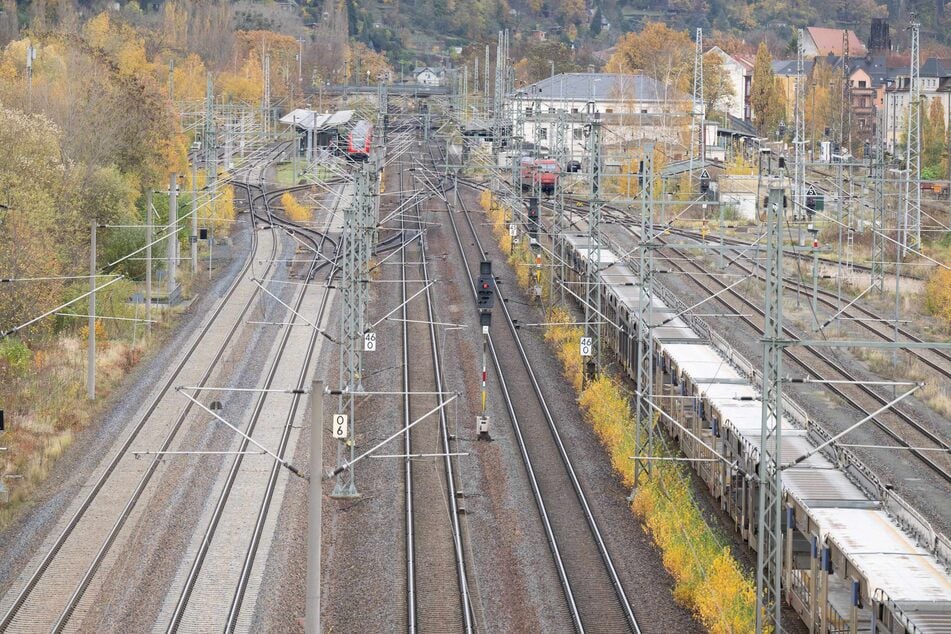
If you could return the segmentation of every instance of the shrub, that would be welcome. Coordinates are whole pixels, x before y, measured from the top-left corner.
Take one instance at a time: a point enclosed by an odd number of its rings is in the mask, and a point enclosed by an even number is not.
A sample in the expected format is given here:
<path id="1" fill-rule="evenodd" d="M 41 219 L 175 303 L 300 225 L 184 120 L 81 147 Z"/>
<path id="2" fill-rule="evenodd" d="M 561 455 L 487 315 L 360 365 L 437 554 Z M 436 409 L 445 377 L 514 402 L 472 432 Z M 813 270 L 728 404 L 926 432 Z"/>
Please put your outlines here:
<path id="1" fill-rule="evenodd" d="M 943 268 L 938 268 L 932 276 L 926 286 L 925 294 L 926 306 L 928 310 L 942 321 L 946 329 L 951 329 L 951 270 Z"/>
<path id="2" fill-rule="evenodd" d="M 30 350 L 21 340 L 11 337 L 0 340 L 0 359 L 6 367 L 10 375 L 14 377 L 22 377 L 29 368 L 32 358 L 32 354 Z"/>
<path id="3" fill-rule="evenodd" d="M 311 210 L 298 202 L 291 192 L 285 192 L 281 197 L 281 204 L 287 217 L 291 220 L 297 222 L 305 222 L 311 220 Z"/>

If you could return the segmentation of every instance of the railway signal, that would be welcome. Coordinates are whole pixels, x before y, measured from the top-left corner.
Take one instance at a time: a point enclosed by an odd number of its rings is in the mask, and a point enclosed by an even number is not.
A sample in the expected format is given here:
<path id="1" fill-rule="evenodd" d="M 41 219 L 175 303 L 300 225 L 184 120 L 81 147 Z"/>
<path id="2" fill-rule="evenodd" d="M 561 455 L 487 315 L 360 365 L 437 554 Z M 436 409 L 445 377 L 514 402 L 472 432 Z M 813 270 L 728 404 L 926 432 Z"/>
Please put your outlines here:
<path id="1" fill-rule="evenodd" d="M 491 322 L 491 311 L 495 302 L 495 281 L 492 275 L 492 261 L 481 261 L 479 275 L 477 279 L 477 306 L 479 311 L 483 337 L 482 371 L 481 376 L 481 413 L 476 419 L 476 425 L 479 440 L 491 440 L 489 433 L 489 418 L 486 412 L 487 353 L 489 329 Z"/>
<path id="2" fill-rule="evenodd" d="M 528 219 L 527 228 L 529 236 L 537 239 L 539 223 L 539 199 L 536 197 L 528 197 Z"/>
<path id="3" fill-rule="evenodd" d="M 492 273 L 492 266 L 491 261 L 482 261 L 480 264 L 480 272 L 477 281 L 477 305 L 480 315 L 480 325 L 485 326 L 489 326 L 491 322 L 491 311 L 495 302 L 495 283 Z"/>

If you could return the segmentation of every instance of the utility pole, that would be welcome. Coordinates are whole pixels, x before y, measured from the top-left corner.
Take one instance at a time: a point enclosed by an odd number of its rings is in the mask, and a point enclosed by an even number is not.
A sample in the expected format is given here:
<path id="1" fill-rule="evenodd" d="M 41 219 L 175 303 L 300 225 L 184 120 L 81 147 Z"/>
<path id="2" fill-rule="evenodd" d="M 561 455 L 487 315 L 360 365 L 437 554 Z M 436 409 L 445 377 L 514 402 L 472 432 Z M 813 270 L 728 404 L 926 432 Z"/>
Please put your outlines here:
<path id="1" fill-rule="evenodd" d="M 653 295 L 652 283 L 653 278 L 654 201 L 653 142 L 644 146 L 644 157 L 639 176 L 641 180 L 641 207 L 640 248 L 638 272 L 639 282 L 639 300 L 637 324 L 636 395 L 635 446 L 635 488 L 640 484 L 642 472 L 650 475 L 653 461 L 646 459 L 654 455 L 654 415 L 652 410 L 653 396 L 653 345 L 651 328 Z"/>
<path id="2" fill-rule="evenodd" d="M 33 76 L 33 64 L 36 58 L 37 51 L 30 41 L 26 51 L 26 71 L 28 87 L 28 112 L 32 112 L 32 98 Z"/>
<path id="3" fill-rule="evenodd" d="M 485 52 L 483 74 L 483 108 L 484 116 L 488 119 L 489 107 L 489 80 L 490 58 L 490 52 L 489 45 L 485 44 Z"/>
<path id="4" fill-rule="evenodd" d="M 173 298 L 173 294 L 176 286 L 176 271 L 178 244 L 178 227 L 177 174 L 173 172 L 170 176 L 169 186 L 168 213 L 167 258 L 167 282 L 168 306 L 171 307 Z"/>
<path id="5" fill-rule="evenodd" d="M 914 16 L 910 25 L 911 35 L 911 55 L 910 64 L 906 159 L 905 190 L 903 213 L 903 223 L 902 256 L 910 249 L 918 250 L 921 243 L 921 195 L 920 188 L 921 166 L 921 105 L 920 82 L 920 43 L 919 34 L 920 24 Z"/>
<path id="6" fill-rule="evenodd" d="M 89 264 L 90 286 L 88 326 L 87 375 L 87 396 L 89 400 L 95 400 L 96 394 L 96 338 L 95 334 L 96 316 L 96 280 L 97 222 L 94 218 L 90 224 L 91 231 Z"/>
<path id="7" fill-rule="evenodd" d="M 146 191 L 145 211 L 146 233 L 146 322 L 147 333 L 151 334 L 152 312 L 152 271 L 153 267 L 152 258 L 153 226 L 153 207 L 152 200 L 153 192 L 151 187 L 148 187 Z"/>
<path id="8" fill-rule="evenodd" d="M 782 233 L 784 213 L 783 204 L 784 193 L 782 171 L 780 177 L 770 179 L 766 218 L 767 251 L 765 267 L 764 358 L 762 381 L 762 413 L 759 469 L 756 598 L 755 616 L 757 633 L 770 629 L 774 632 L 781 631 L 782 525 L 782 482 L 779 461 L 782 446 L 781 429 L 783 406 L 782 396 L 783 280 L 783 246 Z"/>
<path id="9" fill-rule="evenodd" d="M 321 601 L 320 583 L 321 577 L 321 533 L 322 477 L 323 403 L 324 383 L 314 378 L 311 383 L 311 417 L 310 460 L 308 494 L 308 529 L 306 595 L 305 614 L 305 634 L 321 634 L 320 623 Z"/>
<path id="10" fill-rule="evenodd" d="M 262 108 L 263 128 L 266 136 L 269 132 L 271 95 L 270 84 L 270 54 L 265 54 L 263 62 L 263 85 Z"/>
<path id="11" fill-rule="evenodd" d="M 192 160 L 191 197 L 191 234 L 189 238 L 191 253 L 192 272 L 193 276 L 197 275 L 198 267 L 198 245 L 197 190 L 197 157 Z"/>
<path id="12" fill-rule="evenodd" d="M 588 226 L 589 233 L 588 272 L 585 278 L 585 335 L 591 339 L 591 349 L 594 356 L 594 366 L 598 372 L 601 368 L 601 344 L 600 340 L 601 302 L 600 288 L 601 246 L 600 224 L 603 204 L 601 197 L 601 182 L 603 167 L 602 142 L 602 124 L 599 113 L 593 111 L 594 105 L 592 101 L 589 105 L 588 172 L 590 191 Z"/>

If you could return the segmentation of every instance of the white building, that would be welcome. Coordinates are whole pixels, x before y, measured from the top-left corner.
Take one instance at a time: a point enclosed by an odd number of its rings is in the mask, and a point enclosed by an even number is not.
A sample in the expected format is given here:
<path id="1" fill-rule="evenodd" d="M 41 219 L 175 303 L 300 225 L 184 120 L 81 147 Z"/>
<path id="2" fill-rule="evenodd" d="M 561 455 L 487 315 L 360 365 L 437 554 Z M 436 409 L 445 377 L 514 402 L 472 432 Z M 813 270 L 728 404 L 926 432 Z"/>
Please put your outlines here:
<path id="1" fill-rule="evenodd" d="M 725 96 L 714 106 L 716 110 L 725 112 L 731 116 L 744 121 L 751 121 L 750 94 L 753 65 L 753 60 L 743 56 L 731 56 L 715 45 L 707 52 L 717 55 L 722 61 L 724 71 L 728 77 L 733 90 L 733 95 Z"/>
<path id="2" fill-rule="evenodd" d="M 887 152 L 894 153 L 896 146 L 902 146 L 907 129 L 907 115 L 910 91 L 910 78 L 907 73 L 896 76 L 895 81 L 885 89 L 884 106 L 881 112 L 884 126 L 886 147 Z M 919 75 L 922 109 L 922 114 L 928 114 L 933 99 L 940 99 L 944 108 L 946 130 L 951 126 L 951 59 L 930 58 L 921 65 Z"/>
<path id="3" fill-rule="evenodd" d="M 445 73 L 443 69 L 431 67 L 422 67 L 414 69 L 414 79 L 417 84 L 428 86 L 441 86 Z"/>
<path id="4" fill-rule="evenodd" d="M 690 98 L 671 86 L 664 84 L 642 74 L 584 73 L 568 73 L 554 76 L 524 87 L 515 96 L 516 107 L 512 109 L 515 128 L 519 119 L 517 109 L 521 109 L 523 124 L 523 139 L 529 143 L 535 142 L 537 125 L 539 144 L 544 148 L 551 148 L 554 138 L 554 129 L 558 112 L 563 113 L 569 127 L 567 133 L 569 159 L 581 159 L 585 154 L 585 128 L 589 114 L 598 114 L 607 131 L 603 138 L 606 145 L 616 144 L 639 139 L 676 140 L 676 126 L 685 126 L 691 107 Z M 540 122 L 531 121 L 536 105 L 539 109 Z"/>

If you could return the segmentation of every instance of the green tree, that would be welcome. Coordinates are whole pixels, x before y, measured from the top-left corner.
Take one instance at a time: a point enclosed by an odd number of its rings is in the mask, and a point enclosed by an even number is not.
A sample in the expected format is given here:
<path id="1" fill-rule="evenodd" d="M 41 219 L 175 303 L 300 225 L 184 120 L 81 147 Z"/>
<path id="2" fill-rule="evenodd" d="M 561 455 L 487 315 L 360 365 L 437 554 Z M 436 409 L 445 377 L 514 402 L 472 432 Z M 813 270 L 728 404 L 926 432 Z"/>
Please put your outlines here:
<path id="1" fill-rule="evenodd" d="M 932 168 L 937 172 L 941 166 L 943 156 L 946 146 L 946 116 L 941 98 L 935 98 L 930 101 L 930 106 L 927 110 L 927 128 L 923 117 L 922 126 L 922 166 Z M 922 110 L 924 116 L 924 106 Z"/>
<path id="2" fill-rule="evenodd" d="M 524 57 L 516 63 L 516 74 L 518 79 L 528 84 L 549 77 L 552 72 L 552 63 L 554 63 L 554 74 L 577 72 L 584 68 L 572 58 L 572 51 L 564 43 L 554 40 L 550 40 L 532 45 L 525 50 Z"/>
<path id="3" fill-rule="evenodd" d="M 610 72 L 627 73 L 641 71 L 651 77 L 668 85 L 680 86 L 684 78 L 692 75 L 692 69 L 694 45 L 686 31 L 679 31 L 669 28 L 663 23 L 652 22 L 647 24 L 643 30 L 637 33 L 628 33 L 621 37 L 616 46 L 615 51 L 605 67 L 605 71 Z"/>
<path id="4" fill-rule="evenodd" d="M 753 72 L 750 98 L 752 109 L 753 121 L 760 133 L 764 134 L 770 132 L 770 123 L 777 121 L 776 115 L 775 92 L 775 80 L 772 68 L 772 59 L 765 42 L 761 42 L 755 58 Z"/>

